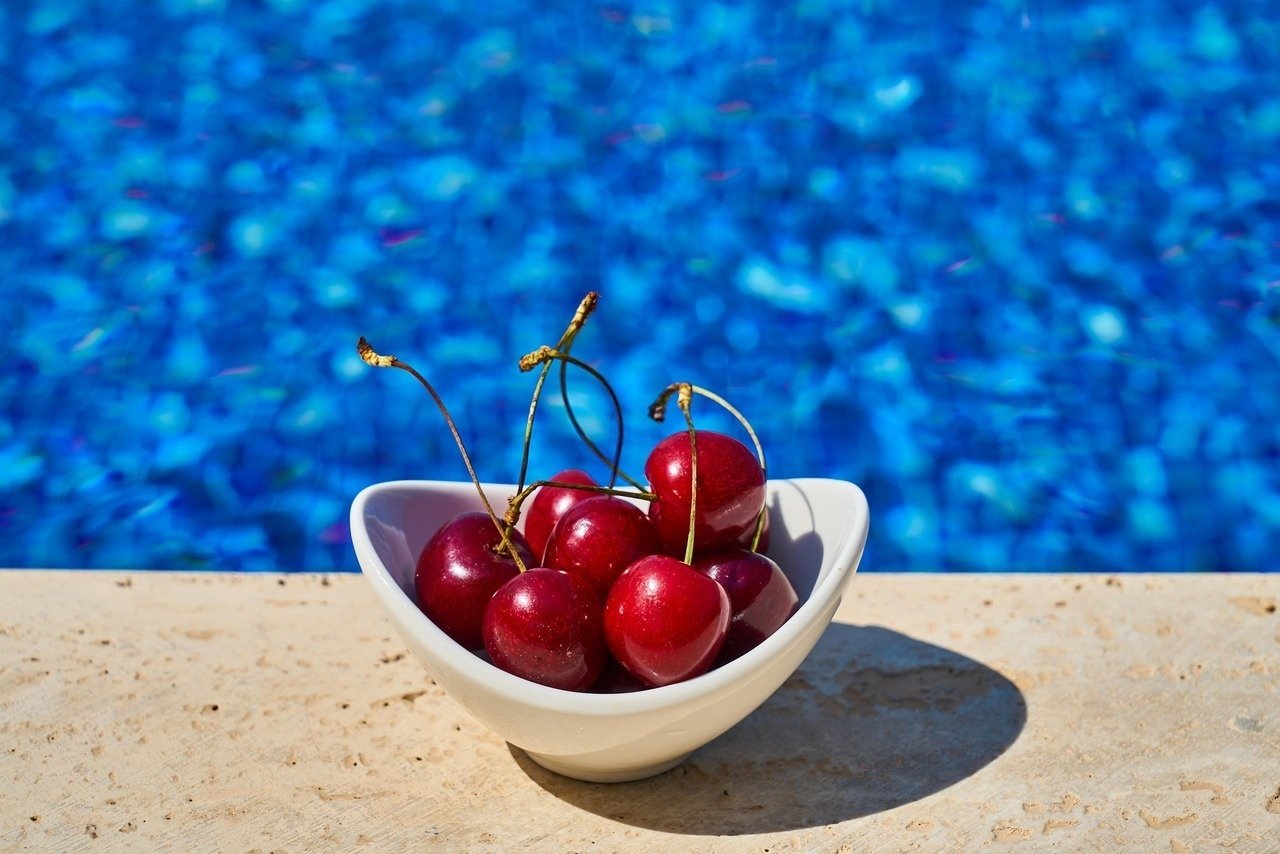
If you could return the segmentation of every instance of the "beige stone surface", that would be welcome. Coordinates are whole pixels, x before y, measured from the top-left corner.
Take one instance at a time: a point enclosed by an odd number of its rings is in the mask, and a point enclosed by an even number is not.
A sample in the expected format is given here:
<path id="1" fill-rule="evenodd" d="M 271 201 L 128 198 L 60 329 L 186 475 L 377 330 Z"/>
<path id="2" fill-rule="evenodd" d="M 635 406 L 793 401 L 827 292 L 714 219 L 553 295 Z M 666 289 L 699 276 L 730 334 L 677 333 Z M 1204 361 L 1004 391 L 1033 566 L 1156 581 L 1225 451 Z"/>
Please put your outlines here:
<path id="1" fill-rule="evenodd" d="M 611 786 L 570 781 L 543 771 L 475 723 L 432 684 L 384 620 L 362 577 L 330 576 L 0 571 L 0 850 L 377 850 L 422 849 L 597 851 L 934 851 L 979 850 L 1280 851 L 1280 576 L 858 576 L 826 637 L 800 671 L 751 717 L 673 771 L 648 781 Z"/>

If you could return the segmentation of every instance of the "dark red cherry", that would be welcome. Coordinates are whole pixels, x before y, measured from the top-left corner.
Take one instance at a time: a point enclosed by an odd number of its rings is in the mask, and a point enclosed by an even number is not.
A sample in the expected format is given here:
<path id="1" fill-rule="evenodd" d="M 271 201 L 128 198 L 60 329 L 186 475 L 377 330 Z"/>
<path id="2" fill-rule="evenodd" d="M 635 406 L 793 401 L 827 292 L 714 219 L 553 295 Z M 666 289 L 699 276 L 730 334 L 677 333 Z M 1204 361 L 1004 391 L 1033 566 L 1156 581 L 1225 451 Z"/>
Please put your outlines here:
<path id="1" fill-rule="evenodd" d="M 787 577 L 776 563 L 765 555 L 736 548 L 728 548 L 694 560 L 694 568 L 718 582 L 727 592 L 731 604 L 732 616 L 725 643 L 719 658 L 719 663 L 730 661 L 748 652 L 780 628 L 798 607 L 798 596 Z"/>
<path id="2" fill-rule="evenodd" d="M 615 661 L 611 656 L 607 656 L 605 667 L 600 677 L 590 691 L 594 693 L 608 694 L 629 693 L 646 689 L 646 685 Z"/>
<path id="3" fill-rule="evenodd" d="M 464 647 L 473 650 L 482 648 L 481 626 L 487 604 L 496 590 L 518 573 L 518 567 L 510 555 L 498 555 L 501 534 L 491 518 L 485 513 L 473 512 L 456 516 L 437 531 L 424 547 L 417 564 L 415 579 L 419 607 L 441 630 Z M 513 529 L 512 540 L 527 567 L 536 563 L 523 536 Z"/>
<path id="4" fill-rule="evenodd" d="M 567 509 L 582 501 L 595 496 L 591 491 L 543 486 L 534 493 L 524 514 L 524 533 L 530 547 L 540 561 L 545 553 L 547 543 L 557 522 Z M 599 486 L 587 472 L 577 469 L 570 469 L 559 472 L 552 477 L 552 481 L 590 486 Z"/>
<path id="5" fill-rule="evenodd" d="M 548 543 L 543 563 L 586 579 L 593 585 L 601 602 L 605 601 L 616 578 L 630 565 L 641 558 L 659 552 L 659 541 L 653 524 L 643 510 L 621 498 L 598 494 L 575 504 L 564 512 L 552 533 Z"/>
<path id="6" fill-rule="evenodd" d="M 483 621 L 484 646 L 496 666 L 506 671 L 539 684 L 570 691 L 586 691 L 596 684 L 604 668 L 607 657 L 603 633 L 601 605 L 590 582 L 561 571 L 543 567 L 521 573 L 498 589 L 488 604 Z"/>
<path id="7" fill-rule="evenodd" d="M 765 480 L 757 459 L 745 445 L 728 435 L 700 430 L 696 432 L 698 449 L 697 517 L 695 528 L 695 548 L 700 554 L 731 545 L 753 529 L 765 500 Z M 650 503 L 649 514 L 656 525 L 664 553 L 683 556 L 686 545 L 691 495 L 691 447 L 688 432 L 672 434 L 657 444 L 646 461 L 645 473 L 656 499 Z"/>
<path id="8" fill-rule="evenodd" d="M 625 570 L 614 584 L 605 606 L 605 637 L 610 651 L 619 663 L 648 686 L 668 685 L 700 675 L 711 667 L 723 644 L 731 616 L 730 602 L 723 588 L 709 577 L 676 559 L 661 555 L 653 555 L 639 559 Z"/>

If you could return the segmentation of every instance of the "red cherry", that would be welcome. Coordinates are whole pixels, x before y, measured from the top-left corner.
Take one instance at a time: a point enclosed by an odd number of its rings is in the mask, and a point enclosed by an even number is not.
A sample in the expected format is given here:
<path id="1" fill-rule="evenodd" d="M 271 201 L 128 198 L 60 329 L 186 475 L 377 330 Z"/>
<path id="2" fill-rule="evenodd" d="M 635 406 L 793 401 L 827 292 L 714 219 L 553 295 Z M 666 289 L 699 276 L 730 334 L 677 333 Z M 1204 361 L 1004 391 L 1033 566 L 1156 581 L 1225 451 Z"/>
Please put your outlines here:
<path id="1" fill-rule="evenodd" d="M 694 568 L 718 582 L 726 591 L 731 602 L 732 616 L 725 643 L 719 658 L 720 664 L 735 659 L 752 649 L 780 628 L 795 611 L 800 600 L 787 577 L 776 563 L 765 555 L 735 548 L 730 548 L 695 559 Z"/>
<path id="2" fill-rule="evenodd" d="M 539 684 L 570 691 L 586 691 L 595 684 L 604 668 L 607 657 L 603 633 L 601 605 L 590 582 L 562 571 L 543 567 L 529 570 L 508 581 L 492 597 L 485 612 L 483 623 L 484 645 L 495 665 L 506 671 Z"/>
<path id="3" fill-rule="evenodd" d="M 765 481 L 759 462 L 747 447 L 731 436 L 699 429 L 696 433 L 698 453 L 697 514 L 694 541 L 696 552 L 703 553 L 730 545 L 753 530 L 765 498 Z M 657 444 L 646 461 L 645 472 L 656 499 L 650 503 L 649 514 L 656 526 L 665 553 L 683 555 L 686 547 L 691 494 L 691 447 L 688 432 L 670 435 Z"/>
<path id="4" fill-rule="evenodd" d="M 606 642 L 616 660 L 648 686 L 661 686 L 685 680 L 701 674 L 710 668 L 723 644 L 731 616 L 731 606 L 725 590 L 709 577 L 676 559 L 661 555 L 650 555 L 632 564 L 617 579 L 606 602 L 604 618 Z"/>
<path id="5" fill-rule="evenodd" d="M 540 558 L 544 555 L 548 541 L 558 520 L 570 507 L 589 498 L 595 497 L 594 493 L 582 490 L 543 486 L 538 489 L 532 497 L 524 515 L 524 534 L 534 554 Z M 597 482 L 586 472 L 578 469 L 570 469 L 559 472 L 551 478 L 552 481 L 590 486 L 598 486 Z"/>
<path id="6" fill-rule="evenodd" d="M 502 538 L 492 519 L 485 513 L 473 512 L 457 515 L 437 531 L 424 547 L 417 564 L 415 579 L 419 608 L 447 635 L 468 649 L 477 650 L 483 646 L 481 626 L 487 604 L 496 590 L 519 572 L 515 562 L 509 555 L 499 555 L 497 551 Z M 524 537 L 513 529 L 511 537 L 526 567 L 535 563 Z"/>
<path id="7" fill-rule="evenodd" d="M 543 563 L 587 579 L 594 587 L 601 602 L 605 601 L 616 578 L 636 560 L 659 552 L 659 540 L 653 524 L 643 510 L 621 498 L 597 495 L 575 504 L 564 512 L 551 535 Z"/>

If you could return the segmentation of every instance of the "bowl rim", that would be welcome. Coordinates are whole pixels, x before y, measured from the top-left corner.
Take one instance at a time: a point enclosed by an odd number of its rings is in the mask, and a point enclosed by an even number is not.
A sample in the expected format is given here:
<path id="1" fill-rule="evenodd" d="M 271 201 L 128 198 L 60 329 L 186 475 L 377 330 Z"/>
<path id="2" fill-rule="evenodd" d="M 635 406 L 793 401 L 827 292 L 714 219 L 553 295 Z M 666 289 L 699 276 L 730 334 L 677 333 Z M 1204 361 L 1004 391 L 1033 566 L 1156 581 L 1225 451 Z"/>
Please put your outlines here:
<path id="1" fill-rule="evenodd" d="M 398 585 L 374 548 L 365 520 L 367 506 L 376 496 L 388 491 L 429 492 L 471 490 L 474 496 L 474 484 L 466 481 L 421 480 L 398 480 L 375 483 L 363 488 L 353 500 L 350 511 L 351 535 L 361 569 L 398 626 L 420 635 L 448 668 L 466 673 L 502 699 L 547 711 L 599 717 L 657 711 L 715 694 L 751 676 L 767 660 L 789 648 L 825 610 L 833 610 L 862 556 L 869 531 L 869 509 L 864 492 L 852 482 L 829 478 L 788 478 L 768 480 L 770 491 L 782 484 L 823 484 L 844 490 L 853 511 L 854 534 L 832 558 L 832 570 L 820 580 L 792 617 L 780 629 L 745 655 L 684 682 L 626 693 L 608 694 L 569 691 L 535 683 L 506 672 L 457 643 L 436 626 Z M 487 494 L 514 490 L 514 484 L 481 483 Z"/>

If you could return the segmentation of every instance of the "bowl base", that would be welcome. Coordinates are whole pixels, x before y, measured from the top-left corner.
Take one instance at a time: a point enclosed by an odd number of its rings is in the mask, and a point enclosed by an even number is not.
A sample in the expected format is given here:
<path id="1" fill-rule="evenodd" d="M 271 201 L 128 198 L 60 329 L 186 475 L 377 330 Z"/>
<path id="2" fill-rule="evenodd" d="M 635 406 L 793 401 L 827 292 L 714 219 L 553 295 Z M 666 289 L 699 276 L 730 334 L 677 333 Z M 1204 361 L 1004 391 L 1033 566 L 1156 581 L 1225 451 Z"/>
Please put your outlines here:
<path id="1" fill-rule="evenodd" d="M 587 782 L 616 783 L 635 781 L 658 775 L 681 764 L 691 754 L 687 753 L 673 759 L 656 764 L 633 768 L 607 768 L 584 766 L 575 764 L 572 757 L 555 757 L 542 755 L 527 751 L 522 751 L 531 759 L 544 768 L 560 775 Z"/>

